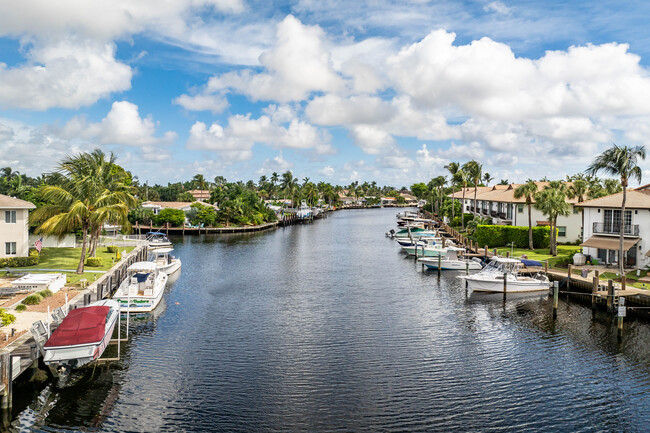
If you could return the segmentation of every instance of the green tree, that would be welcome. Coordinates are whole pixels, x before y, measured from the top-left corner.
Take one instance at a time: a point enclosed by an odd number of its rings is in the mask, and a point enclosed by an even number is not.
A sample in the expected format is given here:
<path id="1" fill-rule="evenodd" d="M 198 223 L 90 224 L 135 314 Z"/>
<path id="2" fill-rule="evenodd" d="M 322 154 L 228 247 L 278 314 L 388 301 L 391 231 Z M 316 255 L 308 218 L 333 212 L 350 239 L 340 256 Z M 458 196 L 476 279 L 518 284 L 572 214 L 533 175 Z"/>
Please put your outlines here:
<path id="1" fill-rule="evenodd" d="M 557 255 L 557 220 L 558 216 L 568 216 L 571 212 L 571 206 L 566 200 L 567 196 L 564 188 L 552 184 L 535 195 L 535 207 L 542 211 L 549 218 L 550 228 L 550 253 L 553 257 Z"/>
<path id="2" fill-rule="evenodd" d="M 465 210 L 465 195 L 467 188 L 468 183 L 470 179 L 470 175 L 463 169 L 459 169 L 456 174 L 459 182 L 462 188 L 461 218 L 462 222 L 462 229 L 465 230 L 465 220 L 464 216 Z"/>
<path id="3" fill-rule="evenodd" d="M 166 208 L 161 210 L 155 218 L 155 223 L 158 225 L 162 225 L 168 223 L 170 223 L 172 226 L 179 227 L 183 225 L 185 221 L 185 213 L 179 209 Z"/>
<path id="4" fill-rule="evenodd" d="M 463 165 L 463 170 L 468 173 L 469 179 L 473 182 L 474 186 L 474 209 L 475 215 L 478 215 L 477 200 L 477 191 L 478 185 L 481 180 L 482 176 L 482 164 L 481 164 L 474 160 L 472 160 Z"/>
<path id="5" fill-rule="evenodd" d="M 587 168 L 587 173 L 595 176 L 599 172 L 604 172 L 611 175 L 620 177 L 620 182 L 623 193 L 621 207 L 621 220 L 619 246 L 619 267 L 620 275 L 624 276 L 624 260 L 625 252 L 623 248 L 624 243 L 625 225 L 626 191 L 630 179 L 636 179 L 640 184 L 642 177 L 642 171 L 638 164 L 638 160 L 645 160 L 646 155 L 645 146 L 639 146 L 632 147 L 624 146 L 619 146 L 615 144 L 594 159 L 591 165 Z"/>
<path id="6" fill-rule="evenodd" d="M 456 201 L 455 200 L 455 187 L 458 181 L 458 177 L 457 174 L 460 169 L 460 164 L 457 162 L 451 162 L 443 167 L 448 170 L 451 176 L 450 182 L 452 189 L 452 200 Z M 452 212 L 451 217 L 452 222 L 455 216 L 455 206 L 452 205 L 451 208 Z"/>
<path id="7" fill-rule="evenodd" d="M 589 185 L 587 181 L 583 179 L 574 179 L 570 184 L 567 189 L 567 197 L 571 199 L 575 198 L 577 200 L 578 204 L 583 202 L 588 197 L 589 191 Z M 581 236 L 582 237 L 584 233 L 584 208 L 581 208 L 581 225 L 582 229 Z"/>
<path id="8" fill-rule="evenodd" d="M 524 198 L 528 209 L 529 242 L 529 249 L 534 250 L 532 227 L 532 204 L 534 200 L 535 195 L 538 190 L 538 186 L 533 180 L 529 179 L 525 183 L 520 185 L 515 189 L 514 193 L 514 197 L 517 199 Z"/>
<path id="9" fill-rule="evenodd" d="M 411 192 L 419 199 L 424 199 L 427 194 L 428 190 L 427 185 L 421 182 L 411 185 Z"/>

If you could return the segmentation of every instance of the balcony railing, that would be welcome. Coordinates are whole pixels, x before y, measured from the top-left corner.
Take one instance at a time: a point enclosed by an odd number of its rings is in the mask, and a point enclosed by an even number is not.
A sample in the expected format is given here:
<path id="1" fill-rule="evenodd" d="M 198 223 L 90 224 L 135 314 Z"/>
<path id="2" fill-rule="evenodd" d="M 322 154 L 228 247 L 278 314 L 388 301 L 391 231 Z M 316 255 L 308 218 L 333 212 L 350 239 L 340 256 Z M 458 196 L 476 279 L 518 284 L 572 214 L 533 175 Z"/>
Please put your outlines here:
<path id="1" fill-rule="evenodd" d="M 604 223 L 594 222 L 593 225 L 593 234 L 609 234 L 616 235 L 620 234 L 621 223 Z M 624 230 L 624 235 L 631 236 L 639 236 L 639 225 L 625 225 Z"/>

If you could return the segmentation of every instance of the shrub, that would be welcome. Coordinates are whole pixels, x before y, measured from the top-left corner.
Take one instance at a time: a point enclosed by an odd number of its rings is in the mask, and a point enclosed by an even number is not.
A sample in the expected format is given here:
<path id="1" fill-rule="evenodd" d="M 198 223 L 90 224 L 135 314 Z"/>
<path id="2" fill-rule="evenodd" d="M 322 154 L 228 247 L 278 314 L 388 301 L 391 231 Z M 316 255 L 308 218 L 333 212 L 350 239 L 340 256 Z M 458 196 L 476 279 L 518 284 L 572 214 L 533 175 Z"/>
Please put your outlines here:
<path id="1" fill-rule="evenodd" d="M 26 297 L 22 302 L 23 304 L 28 305 L 36 305 L 40 303 L 43 299 L 43 297 L 37 293 L 36 293 Z"/>
<path id="2" fill-rule="evenodd" d="M 98 267 L 102 266 L 102 258 L 100 257 L 90 257 L 86 259 L 85 265 L 91 267 Z"/>
<path id="3" fill-rule="evenodd" d="M 452 222 L 452 226 L 457 227 L 462 225 L 461 222 L 461 216 L 459 215 L 455 216 Z M 465 225 L 474 218 L 474 214 L 467 213 L 464 215 Z"/>
<path id="4" fill-rule="evenodd" d="M 179 227 L 183 225 L 185 220 L 185 213 L 179 209 L 175 209 L 167 208 L 161 210 L 158 215 L 154 216 L 154 223 L 159 226 L 168 222 L 173 226 Z"/>
<path id="5" fill-rule="evenodd" d="M 7 313 L 4 309 L 0 308 L 0 319 L 2 323 L 2 326 L 5 326 L 15 322 L 16 318 L 13 314 Z"/>
<path id="6" fill-rule="evenodd" d="M 497 247 L 508 246 L 513 242 L 515 248 L 528 248 L 528 227 L 492 225 L 478 225 L 476 232 L 476 239 L 479 245 L 487 245 L 491 247 Z M 550 244 L 550 227 L 533 227 L 533 244 L 534 248 L 547 248 Z"/>
<path id="7" fill-rule="evenodd" d="M 118 247 L 116 246 L 107 246 L 107 252 L 111 254 L 113 254 L 117 252 L 118 251 Z"/>
<path id="8" fill-rule="evenodd" d="M 17 312 L 21 312 L 26 310 L 27 306 L 23 304 L 20 304 L 16 306 L 15 309 Z"/>
<path id="9" fill-rule="evenodd" d="M 568 267 L 568 265 L 573 263 L 573 260 L 572 256 L 562 256 L 557 259 L 555 266 L 558 267 Z"/>
<path id="10" fill-rule="evenodd" d="M 35 265 L 39 263 L 39 254 L 35 249 L 31 249 L 28 257 L 18 257 L 4 258 L 0 258 L 0 267 L 20 267 L 31 266 Z"/>
<path id="11" fill-rule="evenodd" d="M 52 291 L 48 289 L 46 289 L 37 293 L 43 298 L 45 298 L 53 295 Z"/>

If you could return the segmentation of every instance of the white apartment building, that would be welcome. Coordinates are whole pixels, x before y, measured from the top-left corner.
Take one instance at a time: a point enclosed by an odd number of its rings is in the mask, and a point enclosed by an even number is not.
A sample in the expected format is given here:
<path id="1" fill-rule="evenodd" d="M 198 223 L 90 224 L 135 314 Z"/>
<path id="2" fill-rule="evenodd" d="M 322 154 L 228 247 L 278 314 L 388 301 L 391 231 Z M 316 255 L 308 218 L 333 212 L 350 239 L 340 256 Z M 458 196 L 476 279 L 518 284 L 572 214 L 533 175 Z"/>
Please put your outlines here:
<path id="1" fill-rule="evenodd" d="M 29 250 L 28 215 L 30 209 L 35 209 L 36 207 L 33 203 L 8 196 L 0 194 L 0 258 L 11 257 L 24 257 L 28 256 Z"/>
<path id="2" fill-rule="evenodd" d="M 528 227 L 528 208 L 524 198 L 514 198 L 514 191 L 521 184 L 511 184 L 507 185 L 496 185 L 488 187 L 476 187 L 477 209 L 474 211 L 474 187 L 465 188 L 465 199 L 463 204 L 466 213 L 472 213 L 492 220 L 493 224 Z M 558 232 L 558 243 L 574 242 L 581 239 L 582 227 L 582 218 L 580 209 L 576 208 L 577 199 L 566 199 L 572 207 L 572 213 L 568 216 L 559 216 L 557 220 Z M 550 225 L 548 217 L 535 207 L 533 202 L 531 215 L 533 227 Z M 462 202 L 463 189 L 448 196 Z M 550 183 L 546 182 L 536 182 L 539 192 Z"/>
<path id="3" fill-rule="evenodd" d="M 626 209 L 623 219 L 620 210 L 622 202 L 623 192 L 583 202 L 577 205 L 584 209 L 584 227 L 585 241 L 581 244 L 584 254 L 588 254 L 593 258 L 598 258 L 600 263 L 611 264 L 617 264 L 619 260 L 620 238 L 620 232 L 621 224 L 624 224 L 624 236 L 625 268 L 643 269 L 650 264 L 650 184 L 635 189 L 627 190 Z"/>

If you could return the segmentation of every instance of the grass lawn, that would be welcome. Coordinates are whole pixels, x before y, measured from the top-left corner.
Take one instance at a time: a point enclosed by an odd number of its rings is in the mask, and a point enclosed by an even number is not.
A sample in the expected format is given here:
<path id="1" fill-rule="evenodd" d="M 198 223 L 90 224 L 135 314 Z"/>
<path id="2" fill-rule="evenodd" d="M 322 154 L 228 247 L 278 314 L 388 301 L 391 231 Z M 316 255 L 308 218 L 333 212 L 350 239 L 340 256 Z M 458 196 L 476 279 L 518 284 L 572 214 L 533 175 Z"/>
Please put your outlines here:
<path id="1" fill-rule="evenodd" d="M 548 260 L 549 264 L 549 267 L 555 267 L 556 262 L 562 257 L 571 256 L 571 257 L 577 252 L 581 252 L 582 248 L 578 246 L 572 246 L 558 245 L 558 254 L 556 257 L 550 256 L 548 248 L 531 250 L 527 249 L 515 248 L 512 250 L 509 248 L 498 248 L 498 254 L 505 256 L 506 252 L 511 252 L 511 256 L 517 257 L 521 257 L 522 254 L 526 254 L 529 259 L 533 260 L 542 261 L 542 262 Z"/>
<path id="2" fill-rule="evenodd" d="M 68 285 L 75 285 L 82 279 L 86 279 L 90 284 L 103 274 L 87 272 L 78 275 L 74 272 L 78 265 L 81 253 L 81 248 L 43 248 L 41 251 L 39 264 L 22 268 L 27 269 L 66 269 L 73 270 L 73 272 L 66 272 Z M 113 253 L 108 253 L 106 247 L 98 247 L 96 256 L 102 258 L 102 266 L 98 267 L 91 267 L 85 266 L 84 270 L 99 271 L 108 271 L 114 264 L 113 260 L 117 255 Z M 120 255 L 124 251 L 131 252 L 135 247 L 120 247 Z"/>

